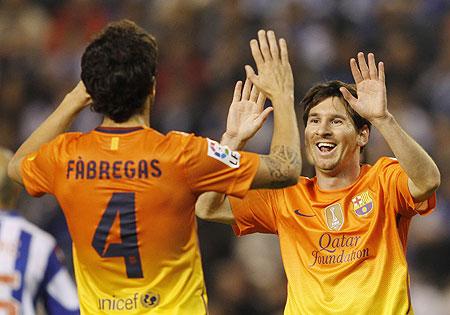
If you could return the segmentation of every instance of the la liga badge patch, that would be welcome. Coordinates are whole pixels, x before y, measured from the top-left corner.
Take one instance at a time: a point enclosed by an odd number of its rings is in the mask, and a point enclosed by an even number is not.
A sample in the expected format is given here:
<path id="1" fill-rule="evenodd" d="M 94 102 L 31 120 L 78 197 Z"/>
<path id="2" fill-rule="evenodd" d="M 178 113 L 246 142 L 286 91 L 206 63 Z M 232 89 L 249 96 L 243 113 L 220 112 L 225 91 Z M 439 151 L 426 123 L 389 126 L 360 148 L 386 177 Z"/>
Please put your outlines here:
<path id="1" fill-rule="evenodd" d="M 238 152 L 230 150 L 227 146 L 220 145 L 219 143 L 215 141 L 208 138 L 207 140 L 208 142 L 208 156 L 209 156 L 223 163 L 232 168 L 239 168 L 240 164 L 240 155 Z"/>

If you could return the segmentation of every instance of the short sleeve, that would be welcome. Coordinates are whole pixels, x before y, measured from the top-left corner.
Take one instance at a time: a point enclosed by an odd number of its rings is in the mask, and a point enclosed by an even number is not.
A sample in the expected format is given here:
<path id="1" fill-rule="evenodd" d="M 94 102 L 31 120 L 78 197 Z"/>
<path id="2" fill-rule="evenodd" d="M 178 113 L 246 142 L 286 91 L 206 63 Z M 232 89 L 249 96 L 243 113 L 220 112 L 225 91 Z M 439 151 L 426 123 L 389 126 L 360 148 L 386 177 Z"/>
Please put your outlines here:
<path id="1" fill-rule="evenodd" d="M 214 191 L 237 197 L 243 197 L 249 189 L 256 174 L 259 164 L 259 156 L 253 153 L 232 151 L 225 146 L 222 146 L 218 143 L 209 139 L 189 135 L 182 138 L 184 149 L 182 155 L 184 168 L 188 182 L 192 190 L 199 193 L 209 191 Z"/>
<path id="2" fill-rule="evenodd" d="M 283 207 L 277 199 L 278 199 L 274 190 L 253 190 L 248 192 L 246 196 L 242 199 L 234 198 L 229 198 L 235 220 L 233 227 L 235 234 L 239 236 L 258 232 L 263 233 L 278 234 L 277 222 L 276 207 Z"/>
<path id="3" fill-rule="evenodd" d="M 393 158 L 383 158 L 379 161 L 379 165 L 381 174 L 380 179 L 385 188 L 387 201 L 395 207 L 397 213 L 410 217 L 416 214 L 424 215 L 429 213 L 436 207 L 436 194 L 434 193 L 425 201 L 417 203 L 414 201 L 409 190 L 408 183 L 408 177 L 406 173 L 402 168 L 397 160 Z"/>
<path id="4" fill-rule="evenodd" d="M 46 193 L 54 193 L 54 181 L 56 172 L 57 160 L 59 159 L 61 147 L 64 141 L 64 135 L 61 135 L 52 141 L 41 146 L 38 151 L 32 153 L 26 156 L 25 157 L 22 162 L 21 167 L 22 180 L 26 189 L 29 194 L 36 197 L 41 196 Z"/>

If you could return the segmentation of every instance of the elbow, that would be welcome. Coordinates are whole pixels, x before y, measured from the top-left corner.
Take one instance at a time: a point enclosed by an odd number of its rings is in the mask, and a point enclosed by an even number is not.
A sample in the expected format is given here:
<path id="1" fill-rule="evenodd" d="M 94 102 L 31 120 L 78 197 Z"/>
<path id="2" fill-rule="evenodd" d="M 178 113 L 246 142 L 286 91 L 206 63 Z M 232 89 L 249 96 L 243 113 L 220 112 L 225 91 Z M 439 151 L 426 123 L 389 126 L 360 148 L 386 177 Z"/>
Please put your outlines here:
<path id="1" fill-rule="evenodd" d="M 298 183 L 299 175 L 300 174 L 294 173 L 292 174 L 287 178 L 285 182 L 287 188 L 288 185 L 289 186 L 296 185 Z"/>
<path id="2" fill-rule="evenodd" d="M 439 170 L 437 166 L 435 166 L 434 171 L 428 176 L 427 187 L 429 192 L 432 193 L 436 191 L 439 187 L 441 183 L 441 175 Z"/>
<path id="3" fill-rule="evenodd" d="M 11 179 L 15 180 L 15 165 L 14 160 L 10 160 L 7 167 L 7 173 L 8 175 Z"/>
<path id="4" fill-rule="evenodd" d="M 297 166 L 298 165 L 293 165 L 295 166 L 291 167 L 290 171 L 288 172 L 286 182 L 288 183 L 288 187 L 289 186 L 297 184 L 300 174 L 301 171 L 300 170 Z"/>
<path id="5" fill-rule="evenodd" d="M 425 199 L 432 195 L 439 187 L 441 183 L 441 177 L 438 169 L 436 167 L 435 171 L 428 175 L 426 181 L 424 181 L 420 184 L 416 184 L 417 190 L 417 195 L 425 197 L 419 199 Z"/>
<path id="6" fill-rule="evenodd" d="M 195 206 L 195 214 L 199 219 L 210 221 L 214 219 L 217 211 L 218 210 L 212 206 L 214 205 L 208 204 L 204 204 L 201 200 L 197 202 Z"/>
<path id="7" fill-rule="evenodd" d="M 301 172 L 292 170 L 284 174 L 284 176 L 280 177 L 279 180 L 274 183 L 274 187 L 272 188 L 283 188 L 295 185 L 298 183 L 299 175 L 300 177 L 300 173 Z"/>
<path id="8" fill-rule="evenodd" d="M 195 209 L 195 215 L 199 218 L 203 220 L 208 220 L 209 216 L 209 211 L 208 211 L 205 209 L 198 206 L 196 206 Z"/>
<path id="9" fill-rule="evenodd" d="M 195 212 L 195 213 L 197 217 L 203 220 L 210 221 L 214 218 L 209 211 L 206 211 L 202 209 L 198 211 L 197 212 L 197 208 Z"/>
<path id="10" fill-rule="evenodd" d="M 290 186 L 295 185 L 297 184 L 301 173 L 301 163 L 300 165 L 298 161 L 294 163 L 292 163 L 290 164 L 286 173 L 284 183 L 285 181 L 286 186 Z"/>
<path id="11" fill-rule="evenodd" d="M 9 178 L 16 182 L 21 184 L 22 182 L 21 178 L 19 177 L 18 164 L 18 163 L 14 157 L 9 161 L 7 168 L 7 173 Z"/>
<path id="12" fill-rule="evenodd" d="M 440 173 L 438 169 L 436 169 L 436 173 L 434 177 L 433 175 L 431 182 L 430 180 L 430 191 L 432 192 L 436 191 L 439 187 L 441 183 L 441 177 Z"/>

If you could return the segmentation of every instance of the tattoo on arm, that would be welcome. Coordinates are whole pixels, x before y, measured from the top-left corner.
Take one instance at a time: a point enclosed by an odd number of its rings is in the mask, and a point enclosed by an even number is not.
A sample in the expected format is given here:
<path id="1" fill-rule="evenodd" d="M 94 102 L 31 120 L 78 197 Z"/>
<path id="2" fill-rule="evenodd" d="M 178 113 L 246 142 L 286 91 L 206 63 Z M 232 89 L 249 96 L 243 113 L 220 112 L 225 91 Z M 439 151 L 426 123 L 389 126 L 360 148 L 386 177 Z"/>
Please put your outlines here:
<path id="1" fill-rule="evenodd" d="M 286 182 L 286 181 L 290 181 L 290 175 L 293 170 L 299 170 L 301 167 L 301 158 L 299 152 L 291 147 L 286 145 L 278 145 L 271 149 L 271 156 L 264 156 L 261 158 L 264 162 L 268 168 L 272 181 L 271 185 L 273 189 L 274 188 L 284 187 Z"/>

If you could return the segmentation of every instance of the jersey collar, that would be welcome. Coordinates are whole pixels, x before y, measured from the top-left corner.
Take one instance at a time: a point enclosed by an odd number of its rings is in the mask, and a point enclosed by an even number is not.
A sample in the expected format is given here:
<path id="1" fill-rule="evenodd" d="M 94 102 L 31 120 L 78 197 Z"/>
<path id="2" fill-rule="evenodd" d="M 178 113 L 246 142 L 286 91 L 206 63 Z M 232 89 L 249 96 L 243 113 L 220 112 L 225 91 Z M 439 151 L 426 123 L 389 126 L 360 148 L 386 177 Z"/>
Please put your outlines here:
<path id="1" fill-rule="evenodd" d="M 113 134 L 124 134 L 144 129 L 142 126 L 134 127 L 106 127 L 100 126 L 94 129 L 94 130 L 99 132 Z"/>

